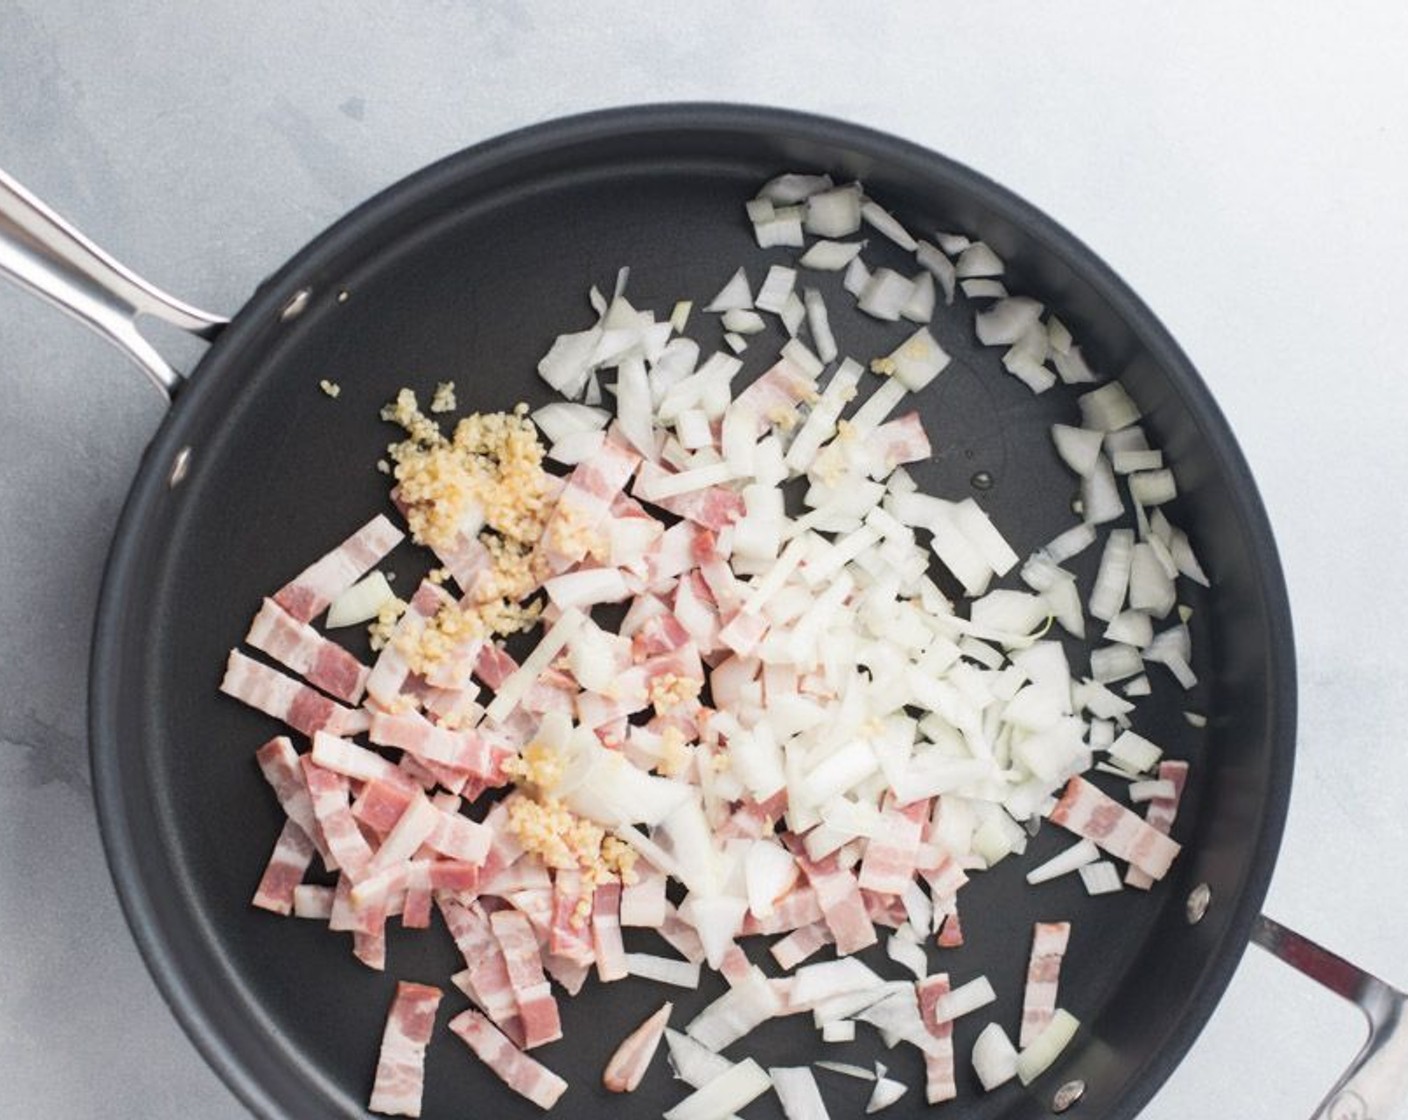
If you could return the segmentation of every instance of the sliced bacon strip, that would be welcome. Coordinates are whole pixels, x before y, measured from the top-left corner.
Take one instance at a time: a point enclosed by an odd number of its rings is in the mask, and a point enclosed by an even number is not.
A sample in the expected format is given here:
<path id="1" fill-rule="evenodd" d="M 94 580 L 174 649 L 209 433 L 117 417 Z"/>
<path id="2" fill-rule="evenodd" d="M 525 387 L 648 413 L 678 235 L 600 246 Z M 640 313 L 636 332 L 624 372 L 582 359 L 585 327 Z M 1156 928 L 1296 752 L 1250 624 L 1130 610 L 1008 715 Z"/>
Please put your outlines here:
<path id="1" fill-rule="evenodd" d="M 406 894 L 401 920 L 403 928 L 424 929 L 430 925 L 433 900 L 432 867 L 431 861 L 417 860 L 409 865 L 406 875 Z"/>
<path id="2" fill-rule="evenodd" d="M 443 895 L 436 895 L 436 903 L 468 967 L 456 976 L 455 982 L 518 1046 L 524 1042 L 524 1031 L 505 958 L 483 909 L 476 903 L 463 905 Z"/>
<path id="3" fill-rule="evenodd" d="M 516 909 L 504 909 L 490 915 L 490 925 L 505 960 L 508 977 L 523 1028 L 525 1050 L 554 1041 L 563 1036 L 557 1004 L 543 970 L 536 936 L 527 917 Z"/>
<path id="4" fill-rule="evenodd" d="M 613 881 L 598 885 L 594 891 L 591 919 L 592 937 L 598 977 L 603 983 L 625 978 L 628 974 L 620 917 L 621 884 Z"/>
<path id="5" fill-rule="evenodd" d="M 329 851 L 313 812 L 298 753 L 287 736 L 277 736 L 267 742 L 256 751 L 256 758 L 262 774 L 273 790 L 286 815 L 297 824 L 314 844 L 329 871 L 337 871 L 337 863 Z"/>
<path id="6" fill-rule="evenodd" d="M 834 943 L 834 936 L 823 921 L 818 921 L 795 930 L 772 945 L 770 951 L 780 968 L 787 972 L 791 970 L 827 945 Z"/>
<path id="7" fill-rule="evenodd" d="M 579 965 L 591 965 L 596 959 L 591 933 L 590 920 L 591 899 L 584 891 L 580 872 L 573 870 L 558 870 L 554 877 L 552 911 L 550 921 L 549 947 L 552 954 Z"/>
<path id="8" fill-rule="evenodd" d="M 464 1041 L 480 1060 L 513 1090 L 544 1110 L 551 1109 L 567 1088 L 567 1082 L 524 1053 L 477 1011 L 469 1009 L 452 1019 L 448 1027 Z"/>
<path id="9" fill-rule="evenodd" d="M 301 762 L 315 817 L 332 852 L 348 878 L 354 882 L 365 876 L 373 854 L 350 809 L 348 779 L 316 765 L 309 756 L 303 756 Z"/>
<path id="10" fill-rule="evenodd" d="M 810 886 L 801 886 L 793 889 L 773 903 L 773 911 L 767 918 L 759 919 L 750 911 L 745 915 L 741 935 L 786 933 L 819 922 L 824 922 L 823 914 L 816 890 Z"/>
<path id="11" fill-rule="evenodd" d="M 835 853 L 818 862 L 809 858 L 799 838 L 789 835 L 789 847 L 814 891 L 825 922 L 835 938 L 838 954 L 849 955 L 876 943 L 877 935 L 866 909 L 865 902 L 856 879 L 848 870 L 841 869 Z"/>
<path id="12" fill-rule="evenodd" d="M 561 573 L 580 561 L 596 546 L 606 544 L 602 527 L 616 498 L 623 490 L 640 461 L 639 455 L 612 441 L 606 441 L 600 452 L 575 467 L 544 529 L 538 552 L 553 573 Z"/>
<path id="13" fill-rule="evenodd" d="M 1104 851 L 1128 862 L 1156 880 L 1162 879 L 1182 847 L 1082 777 L 1077 776 L 1070 779 L 1058 802 L 1048 816 L 1051 821 L 1093 842 Z"/>
<path id="14" fill-rule="evenodd" d="M 300 826 L 290 818 L 285 820 L 279 836 L 253 899 L 253 905 L 282 915 L 291 914 L 294 904 L 294 891 L 300 884 L 316 852 L 312 842 Z"/>
<path id="15" fill-rule="evenodd" d="M 1175 820 L 1189 771 L 1189 762 L 1181 760 L 1165 760 L 1160 762 L 1157 774 L 1159 779 L 1171 782 L 1175 791 L 1171 798 L 1153 798 L 1148 805 L 1145 818 L 1149 826 L 1166 835 L 1170 833 Z M 1153 879 L 1138 868 L 1131 866 L 1126 869 L 1124 881 L 1127 885 L 1140 889 L 1147 889 L 1152 886 Z"/>
<path id="16" fill-rule="evenodd" d="M 336 698 L 354 705 L 360 702 L 370 670 L 340 645 L 329 640 L 308 624 L 295 619 L 272 599 L 265 599 L 249 628 L 245 640 L 254 648 L 264 652 L 314 685 Z"/>
<path id="17" fill-rule="evenodd" d="M 964 937 L 956 899 L 949 903 L 949 908 L 943 919 L 936 938 L 937 945 L 942 948 L 958 948 L 964 944 Z"/>
<path id="18" fill-rule="evenodd" d="M 362 824 L 382 836 L 391 831 L 409 806 L 417 788 L 408 779 L 405 783 L 373 779 L 366 782 L 352 805 L 353 816 Z"/>
<path id="19" fill-rule="evenodd" d="M 917 983 L 916 989 L 921 1019 L 926 1030 L 939 1044 L 925 1050 L 926 1086 L 926 1099 L 930 1105 L 955 1098 L 957 1094 L 953 1040 L 953 1020 L 939 1022 L 936 1012 L 937 1001 L 952 989 L 948 973 L 938 973 L 926 977 Z"/>
<path id="20" fill-rule="evenodd" d="M 408 863 L 439 824 L 442 815 L 422 792 L 417 791 L 408 802 L 407 807 L 374 854 L 367 871 L 372 874 Z"/>
<path id="21" fill-rule="evenodd" d="M 381 755 L 349 740 L 323 731 L 314 732 L 311 758 L 318 766 L 359 782 L 380 782 L 401 787 L 409 794 L 415 793 L 414 784 L 396 765 Z"/>
<path id="22" fill-rule="evenodd" d="M 309 622 L 320 613 L 335 599 L 354 584 L 404 539 L 404 535 L 385 515 L 377 515 L 339 546 L 312 564 L 276 593 L 273 600 L 299 622 Z"/>
<path id="23" fill-rule="evenodd" d="M 384 971 L 386 960 L 386 940 L 384 932 L 371 933 L 360 931 L 353 931 L 353 953 L 364 965 L 376 971 Z"/>
<path id="24" fill-rule="evenodd" d="M 861 888 L 879 894 L 899 896 L 914 879 L 919 846 L 923 829 L 929 817 L 930 802 L 922 799 L 900 808 L 895 804 L 892 796 L 888 794 L 881 818 L 880 829 L 867 844 L 858 879 Z"/>
<path id="25" fill-rule="evenodd" d="M 300 733 L 311 737 L 317 730 L 326 730 L 335 734 L 352 733 L 361 721 L 359 713 L 328 698 L 311 687 L 249 657 L 237 650 L 232 649 L 220 687 L 222 692 L 286 724 Z"/>
<path id="26" fill-rule="evenodd" d="M 436 1013 L 443 995 L 440 989 L 424 984 L 400 981 L 384 1029 L 374 1085 L 368 1107 L 370 1111 L 388 1115 L 419 1117 L 422 1106 L 425 1051 L 433 1030 Z"/>
<path id="27" fill-rule="evenodd" d="M 399 647 L 401 641 L 421 629 L 442 607 L 454 603 L 453 598 L 439 586 L 425 579 L 418 587 L 411 599 L 405 612 L 393 628 L 387 644 L 381 649 L 364 686 L 369 697 L 387 710 L 394 710 L 411 675 L 410 665 Z"/>
<path id="28" fill-rule="evenodd" d="M 480 735 L 469 729 L 456 731 L 437 726 L 414 711 L 394 714 L 382 712 L 372 712 L 369 739 L 378 745 L 396 747 L 413 754 L 422 764 L 465 772 L 475 777 L 490 780 L 503 778 L 498 766 L 500 760 Z"/>
<path id="29" fill-rule="evenodd" d="M 652 505 L 714 532 L 721 531 L 745 515 L 746 507 L 740 494 L 724 487 L 713 486 L 662 498 L 644 498 Z M 639 498 L 649 493 L 661 482 L 671 477 L 671 472 L 648 461 L 640 465 L 634 492 Z M 658 582 L 665 569 L 657 568 L 652 574 L 652 585 Z M 664 558 L 665 541 L 662 537 L 661 557 Z"/>
<path id="30" fill-rule="evenodd" d="M 1069 942 L 1070 922 L 1038 923 L 1034 926 L 1032 945 L 1025 986 L 1019 1042 L 1019 1047 L 1025 1049 L 1048 1025 L 1056 1009 L 1061 964 Z"/>
<path id="31" fill-rule="evenodd" d="M 476 660 L 475 674 L 490 689 L 497 690 L 502 684 L 518 667 L 517 662 L 501 647 L 490 643 L 481 647 Z"/>
<path id="32" fill-rule="evenodd" d="M 648 1018 L 621 1043 L 608 1063 L 603 1076 L 603 1085 L 611 1092 L 631 1092 L 639 1086 L 664 1035 L 674 1005 L 667 1001 L 661 1008 Z"/>

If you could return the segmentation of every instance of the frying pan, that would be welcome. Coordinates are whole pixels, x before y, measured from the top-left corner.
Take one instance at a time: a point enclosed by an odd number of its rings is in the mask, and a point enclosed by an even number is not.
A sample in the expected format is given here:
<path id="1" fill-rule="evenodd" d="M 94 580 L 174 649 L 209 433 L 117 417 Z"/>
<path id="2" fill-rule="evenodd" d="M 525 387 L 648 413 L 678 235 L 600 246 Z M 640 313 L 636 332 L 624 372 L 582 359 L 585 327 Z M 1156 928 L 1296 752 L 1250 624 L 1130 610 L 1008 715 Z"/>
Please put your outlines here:
<path id="1" fill-rule="evenodd" d="M 361 1116 L 395 977 L 441 983 L 458 967 L 448 936 L 392 933 L 387 974 L 367 972 L 320 924 L 277 919 L 247 905 L 280 823 L 251 757 L 272 726 L 216 693 L 221 666 L 260 598 L 387 504 L 385 480 L 371 468 L 390 437 L 376 410 L 398 388 L 456 380 L 461 401 L 480 411 L 549 399 L 533 369 L 556 333 L 586 325 L 585 290 L 629 264 L 632 302 L 666 311 L 677 298 L 708 297 L 742 263 L 754 275 L 783 256 L 754 247 L 741 203 L 779 170 L 810 170 L 859 179 L 913 230 L 958 229 L 987 240 L 1008 263 L 1008 288 L 1044 300 L 1070 325 L 1094 367 L 1124 380 L 1180 482 L 1176 514 L 1214 578 L 1211 590 L 1192 599 L 1198 688 L 1186 697 L 1164 680 L 1138 713 L 1138 729 L 1194 765 L 1175 834 L 1186 850 L 1156 889 L 1088 900 L 1072 876 L 1032 891 L 1021 872 L 1068 842 L 1049 826 L 1038 833 L 1024 867 L 1009 859 L 965 889 L 966 945 L 941 959 L 957 981 L 987 973 L 1000 993 L 992 1011 L 957 1023 L 961 1115 L 1019 1120 L 1074 1106 L 1080 1116 L 1122 1118 L 1138 1113 L 1196 1038 L 1252 939 L 1364 1008 L 1370 1041 L 1315 1115 L 1384 1117 L 1404 1091 L 1408 1052 L 1402 994 L 1259 914 L 1284 823 L 1294 755 L 1295 679 L 1287 598 L 1266 516 L 1234 438 L 1201 380 L 1149 309 L 1081 243 L 1032 207 L 969 169 L 900 140 L 834 120 L 741 106 L 668 105 L 602 112 L 538 126 L 468 149 L 410 177 L 346 216 L 267 280 L 230 323 L 181 303 L 123 269 L 11 180 L 0 178 L 0 268 L 119 343 L 175 403 L 148 449 L 121 517 L 105 575 L 93 649 L 90 724 L 95 797 L 108 860 L 128 922 L 158 986 L 205 1058 L 257 1115 Z M 1048 426 L 1076 416 L 1069 394 L 1030 395 L 972 338 L 971 309 L 959 301 L 932 328 L 955 363 L 917 402 L 937 453 L 914 471 L 926 490 L 955 497 L 974 492 L 1022 554 L 1070 524 L 1070 485 L 1049 446 Z M 980 1095 L 965 1059 L 982 1021 L 1015 1022 L 1031 921 L 1074 921 L 1061 998 L 1084 1026 L 1055 1066 L 1033 1084 Z M 641 980 L 588 988 L 564 1007 L 565 1038 L 540 1056 L 574 1085 L 558 1109 L 565 1115 L 656 1115 L 682 1095 L 659 1060 L 633 1098 L 609 1098 L 598 1081 L 613 1046 L 664 997 Z M 441 1029 L 429 1052 L 424 1116 L 533 1116 Z M 214 341 L 186 382 L 135 329 L 145 313 Z M 818 1057 L 811 1026 L 791 1018 L 764 1025 L 745 1045 L 765 1066 Z M 842 340 L 843 349 L 865 358 L 894 347 L 893 327 L 859 323 Z M 868 1087 L 839 1079 L 824 1088 L 838 1115 L 861 1108 Z M 676 998 L 678 1023 L 721 991 L 715 978 Z M 885 1053 L 884 1061 L 908 1084 L 922 1083 L 917 1054 Z M 904 268 L 901 252 L 872 237 L 868 259 Z M 878 1053 L 863 1041 L 834 1056 L 865 1060 Z M 914 1090 L 890 1114 L 927 1112 Z M 404 555 L 395 570 L 403 582 L 424 569 Z M 1208 715 L 1201 731 L 1182 718 L 1188 706 Z M 318 390 L 325 377 L 343 389 L 335 402 Z"/>

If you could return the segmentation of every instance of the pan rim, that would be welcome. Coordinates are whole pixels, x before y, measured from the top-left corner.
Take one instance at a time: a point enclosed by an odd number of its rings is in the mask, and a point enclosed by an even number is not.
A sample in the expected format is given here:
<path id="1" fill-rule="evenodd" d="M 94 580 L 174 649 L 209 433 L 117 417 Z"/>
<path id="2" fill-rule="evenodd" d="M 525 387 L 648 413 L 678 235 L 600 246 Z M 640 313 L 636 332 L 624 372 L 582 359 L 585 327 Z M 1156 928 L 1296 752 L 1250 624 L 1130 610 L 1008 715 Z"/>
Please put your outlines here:
<path id="1" fill-rule="evenodd" d="M 138 560 L 140 531 L 168 491 L 166 466 L 185 444 L 190 426 L 247 341 L 254 338 L 323 265 L 376 225 L 480 169 L 505 166 L 540 151 L 590 145 L 605 137 L 683 129 L 786 132 L 833 147 L 844 142 L 883 162 L 917 165 L 980 197 L 1055 257 L 1069 264 L 1104 298 L 1162 367 L 1176 371 L 1179 391 L 1194 412 L 1221 474 L 1242 496 L 1248 550 L 1264 577 L 1260 588 L 1273 660 L 1267 667 L 1267 718 L 1280 763 L 1267 778 L 1261 829 L 1249 850 L 1246 881 L 1210 962 L 1159 1055 L 1141 1069 L 1121 1115 L 1132 1116 L 1144 1107 L 1190 1048 L 1219 1002 L 1241 958 L 1273 873 L 1286 818 L 1292 780 L 1296 719 L 1294 645 L 1288 596 L 1267 512 L 1230 426 L 1194 366 L 1150 308 L 1085 243 L 1012 191 L 948 157 L 892 135 L 835 118 L 753 105 L 706 102 L 678 102 L 618 107 L 536 123 L 456 152 L 396 182 L 334 222 L 259 286 L 203 360 L 152 440 L 124 504 L 105 566 L 89 663 L 89 737 L 94 800 L 107 863 L 128 926 L 155 984 L 189 1038 L 228 1088 L 257 1115 L 284 1116 L 288 1103 L 275 1098 L 228 1044 L 217 1018 L 189 986 L 157 921 L 152 887 L 142 873 L 135 822 L 121 796 L 123 763 L 113 728 L 123 697 L 114 668 L 124 656 L 124 605 L 143 574 Z"/>

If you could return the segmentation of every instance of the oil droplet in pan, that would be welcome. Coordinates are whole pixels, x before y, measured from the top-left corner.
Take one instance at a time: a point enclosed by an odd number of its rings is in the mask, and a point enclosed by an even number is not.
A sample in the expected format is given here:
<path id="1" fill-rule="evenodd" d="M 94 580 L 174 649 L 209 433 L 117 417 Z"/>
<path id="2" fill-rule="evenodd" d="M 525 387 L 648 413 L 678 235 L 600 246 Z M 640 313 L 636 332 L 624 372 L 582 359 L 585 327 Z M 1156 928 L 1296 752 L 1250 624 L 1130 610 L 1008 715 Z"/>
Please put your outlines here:
<path id="1" fill-rule="evenodd" d="M 995 481 L 991 473 L 985 470 L 981 470 L 972 475 L 970 483 L 973 488 L 982 491 L 990 490 L 993 486 Z"/>

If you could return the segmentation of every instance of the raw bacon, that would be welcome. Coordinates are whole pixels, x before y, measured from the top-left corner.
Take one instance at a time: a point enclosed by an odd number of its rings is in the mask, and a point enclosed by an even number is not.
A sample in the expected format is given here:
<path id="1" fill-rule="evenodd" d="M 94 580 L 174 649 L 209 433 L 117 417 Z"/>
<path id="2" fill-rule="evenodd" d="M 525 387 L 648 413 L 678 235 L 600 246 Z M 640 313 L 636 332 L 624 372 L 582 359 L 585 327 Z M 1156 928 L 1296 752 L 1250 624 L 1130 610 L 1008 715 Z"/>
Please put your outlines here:
<path id="1" fill-rule="evenodd" d="M 916 990 L 921 1019 L 926 1030 L 940 1045 L 925 1049 L 926 1089 L 926 1101 L 931 1105 L 952 1099 L 957 1095 L 953 1041 L 953 1020 L 939 1021 L 936 1014 L 938 1000 L 952 989 L 948 973 L 938 973 L 926 977 L 917 983 Z"/>
<path id="2" fill-rule="evenodd" d="M 440 989 L 423 984 L 400 981 L 385 1026 L 374 1086 L 368 1106 L 369 1110 L 383 1114 L 416 1117 L 420 1116 L 422 1106 L 425 1051 L 433 1030 L 436 1013 L 443 994 Z"/>
<path id="3" fill-rule="evenodd" d="M 345 649 L 324 637 L 308 624 L 295 619 L 272 599 L 265 599 L 245 636 L 248 644 L 275 659 L 333 697 L 354 705 L 361 699 L 370 670 Z"/>
<path id="4" fill-rule="evenodd" d="M 1077 776 L 1070 779 L 1060 799 L 1048 816 L 1051 821 L 1093 842 L 1103 850 L 1130 863 L 1156 880 L 1163 878 L 1180 849 L 1180 845 L 1150 825 L 1142 818 L 1109 797 L 1084 778 Z"/>
<path id="5" fill-rule="evenodd" d="M 1149 826 L 1166 835 L 1171 832 L 1188 776 L 1189 764 L 1181 760 L 1165 760 L 1160 762 L 1157 774 L 1158 778 L 1173 783 L 1174 795 L 1169 798 L 1157 797 L 1151 800 L 1146 811 L 1146 820 Z M 1126 885 L 1140 889 L 1149 889 L 1155 880 L 1137 867 L 1131 866 L 1126 869 L 1125 880 Z"/>
<path id="6" fill-rule="evenodd" d="M 326 730 L 336 734 L 349 733 L 362 721 L 358 712 L 339 704 L 306 685 L 233 649 L 230 654 L 220 690 L 228 695 L 281 721 L 300 733 L 311 737 L 317 730 Z"/>
<path id="7" fill-rule="evenodd" d="M 1056 1009 L 1061 964 L 1069 942 L 1070 922 L 1045 923 L 1039 922 L 1034 925 L 1033 938 L 1024 994 L 1019 1043 L 1020 1048 L 1025 1049 L 1045 1029 Z"/>
<path id="8" fill-rule="evenodd" d="M 525 1050 L 554 1041 L 563 1036 L 556 1002 L 543 971 L 536 936 L 527 918 L 517 910 L 507 909 L 490 914 L 490 924 L 505 961 L 508 977 L 523 1028 Z"/>
<path id="9" fill-rule="evenodd" d="M 274 595 L 274 600 L 295 619 L 301 622 L 309 622 L 378 563 L 405 537 L 384 515 L 378 515 L 336 548 L 308 567 Z"/>
<path id="10" fill-rule="evenodd" d="M 524 1053 L 477 1011 L 469 1009 L 452 1019 L 448 1027 L 464 1041 L 482 1062 L 487 1066 L 509 1087 L 542 1109 L 551 1109 L 566 1089 L 568 1083 Z"/>
<path id="11" fill-rule="evenodd" d="M 789 846 L 815 894 L 815 898 L 827 926 L 835 938 L 838 954 L 849 955 L 876 943 L 877 937 L 856 878 L 848 871 L 841 869 L 834 854 L 820 861 L 811 860 L 798 840 L 791 838 Z"/>
<path id="12" fill-rule="evenodd" d="M 301 882 L 315 854 L 314 845 L 302 828 L 289 817 L 285 822 L 253 899 L 254 906 L 284 915 L 291 913 L 294 905 L 294 892 Z"/>

